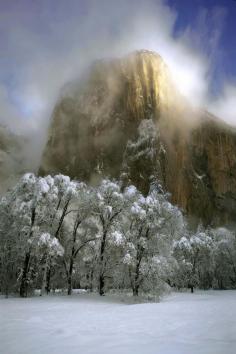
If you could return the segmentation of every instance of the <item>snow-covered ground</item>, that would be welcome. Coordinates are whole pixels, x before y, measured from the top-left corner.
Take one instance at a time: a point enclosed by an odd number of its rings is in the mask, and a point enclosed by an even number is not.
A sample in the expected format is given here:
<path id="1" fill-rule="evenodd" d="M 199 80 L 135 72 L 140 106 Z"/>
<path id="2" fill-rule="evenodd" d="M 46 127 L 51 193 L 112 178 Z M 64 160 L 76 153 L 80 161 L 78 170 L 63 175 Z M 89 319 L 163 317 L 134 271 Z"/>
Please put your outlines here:
<path id="1" fill-rule="evenodd" d="M 193 294 L 185 293 L 172 294 L 160 303 L 149 303 L 132 305 L 113 300 L 109 297 L 99 298 L 93 295 L 55 296 L 41 298 L 37 297 L 26 299 L 0 299 L 0 354 L 7 354 L 134 354 L 236 354 L 236 291 L 208 291 Z"/>

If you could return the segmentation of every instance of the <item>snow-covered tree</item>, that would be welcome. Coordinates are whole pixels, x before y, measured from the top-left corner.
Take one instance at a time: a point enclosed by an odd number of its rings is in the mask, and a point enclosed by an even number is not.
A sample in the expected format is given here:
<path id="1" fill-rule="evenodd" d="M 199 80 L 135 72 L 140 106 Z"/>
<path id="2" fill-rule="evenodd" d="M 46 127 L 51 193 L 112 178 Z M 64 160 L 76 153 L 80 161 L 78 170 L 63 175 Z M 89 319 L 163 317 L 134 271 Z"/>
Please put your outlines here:
<path id="1" fill-rule="evenodd" d="M 69 296 L 70 294 L 71 296 L 72 290 L 74 267 L 76 259 L 86 245 L 90 244 L 97 239 L 98 226 L 93 216 L 92 212 L 91 205 L 93 205 L 93 194 L 90 189 L 85 183 L 77 183 L 77 194 L 75 202 L 71 205 L 71 210 L 68 210 L 67 216 L 70 214 L 66 221 L 66 236 L 63 241 L 66 251 L 63 260 L 67 278 L 68 286 L 67 290 Z"/>
<path id="2" fill-rule="evenodd" d="M 53 259 L 58 256 L 63 256 L 64 252 L 64 250 L 57 238 L 53 237 L 48 233 L 42 233 L 38 240 L 38 246 L 39 250 L 42 255 L 43 259 L 43 266 L 42 279 L 41 292 L 41 296 L 46 290 L 48 294 L 50 289 L 47 287 L 48 279 L 48 273 L 52 259 Z"/>
<path id="3" fill-rule="evenodd" d="M 195 234 L 191 235 L 191 233 L 181 237 L 178 241 L 174 241 L 173 249 L 173 253 L 178 262 L 178 268 L 176 276 L 176 283 L 177 287 L 189 287 L 193 293 L 194 287 L 199 286 L 207 271 L 209 271 L 211 267 L 212 257 L 213 243 L 212 239 L 206 232 L 202 231 L 200 227 Z"/>
<path id="4" fill-rule="evenodd" d="M 214 241 L 214 268 L 215 286 L 221 289 L 230 288 L 236 288 L 236 233 L 223 227 L 215 229 L 211 229 L 210 232 Z"/>
<path id="5" fill-rule="evenodd" d="M 1 204 L 5 211 L 2 215 L 2 234 L 9 234 L 9 243 L 13 238 L 15 241 L 15 246 L 22 259 L 19 265 L 20 271 L 18 278 L 20 282 L 20 295 L 23 297 L 27 296 L 29 284 L 32 280 L 32 266 L 35 262 L 36 258 L 40 258 L 42 256 L 40 252 L 42 249 L 40 241 L 42 234 L 46 233 L 50 234 L 55 244 L 55 239 L 59 240 L 59 232 L 67 210 L 69 203 L 72 198 L 74 185 L 69 178 L 60 175 L 53 178 L 51 176 L 43 177 L 36 177 L 32 172 L 24 175 L 16 186 L 1 200 Z M 51 248 L 47 246 L 43 251 L 43 259 L 45 256 L 45 249 L 50 253 Z M 60 205 L 63 205 L 62 211 L 58 217 Z M 8 218 L 13 221 L 8 226 Z"/>
<path id="6" fill-rule="evenodd" d="M 5 294 L 7 297 L 10 292 L 16 291 L 16 285 L 19 271 L 18 266 L 21 261 L 24 250 L 24 244 L 22 241 L 22 235 L 16 232 L 12 234 L 12 226 L 15 222 L 14 217 L 12 211 L 12 202 L 13 204 L 12 196 L 8 195 L 0 200 L 0 292 Z"/>
<path id="7" fill-rule="evenodd" d="M 98 248 L 98 286 L 100 295 L 103 295 L 105 290 L 105 279 L 109 277 L 109 269 L 108 265 L 110 260 L 110 256 L 108 250 L 109 242 L 110 244 L 114 237 L 114 232 L 119 228 L 119 224 L 121 220 L 122 213 L 125 207 L 125 201 L 123 195 L 121 191 L 121 186 L 116 182 L 104 179 L 97 189 L 94 189 L 93 206 L 93 214 L 99 222 L 99 230 L 98 235 L 99 239 Z"/>
<path id="8" fill-rule="evenodd" d="M 133 200 L 126 214 L 126 228 L 124 229 L 125 251 L 123 262 L 129 275 L 132 289 L 135 296 L 139 294 L 140 287 L 144 291 L 149 291 L 156 287 L 163 281 L 163 268 L 166 267 L 166 260 L 170 257 L 171 245 L 174 236 L 181 231 L 183 224 L 183 219 L 180 210 L 172 205 L 167 201 L 166 196 L 163 192 L 156 189 L 151 190 L 147 197 L 145 197 L 132 187 L 131 191 L 129 187 L 126 192 Z M 175 223 L 175 232 L 173 232 L 173 223 Z M 131 193 L 133 190 L 133 196 Z"/>

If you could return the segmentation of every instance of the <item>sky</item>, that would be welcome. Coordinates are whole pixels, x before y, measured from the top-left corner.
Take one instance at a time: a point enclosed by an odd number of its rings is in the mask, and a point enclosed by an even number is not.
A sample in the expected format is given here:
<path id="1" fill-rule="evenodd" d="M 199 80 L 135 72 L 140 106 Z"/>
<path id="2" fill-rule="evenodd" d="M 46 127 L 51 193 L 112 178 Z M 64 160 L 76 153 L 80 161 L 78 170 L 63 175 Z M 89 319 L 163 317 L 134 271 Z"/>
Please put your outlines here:
<path id="1" fill-rule="evenodd" d="M 217 86 L 222 84 L 222 78 L 226 78 L 230 80 L 232 77 L 236 78 L 236 67 L 235 63 L 236 57 L 236 0 L 194 0 L 190 1 L 186 0 L 169 0 L 168 4 L 178 11 L 178 17 L 175 26 L 175 33 L 183 31 L 187 27 L 200 32 L 204 29 L 198 28 L 199 24 L 201 27 L 201 20 L 199 21 L 201 17 L 206 19 L 206 23 L 203 25 L 206 34 L 212 34 L 218 30 L 218 41 L 215 56 L 215 69 L 213 83 Z M 208 44 L 207 38 L 203 38 L 203 45 L 207 46 Z M 220 88 L 215 87 L 215 92 L 216 94 Z M 216 16 L 211 16 L 214 12 Z"/>
<path id="2" fill-rule="evenodd" d="M 205 107 L 213 113 L 219 115 L 230 124 L 236 126 L 236 0 L 90 0 L 0 0 L 0 123 L 21 134 L 37 135 L 43 142 L 53 108 L 63 87 L 69 82 L 79 77 L 90 63 L 98 58 L 109 57 L 120 57 L 136 49 L 147 49 L 160 53 L 168 65 L 178 88 L 193 104 Z"/>

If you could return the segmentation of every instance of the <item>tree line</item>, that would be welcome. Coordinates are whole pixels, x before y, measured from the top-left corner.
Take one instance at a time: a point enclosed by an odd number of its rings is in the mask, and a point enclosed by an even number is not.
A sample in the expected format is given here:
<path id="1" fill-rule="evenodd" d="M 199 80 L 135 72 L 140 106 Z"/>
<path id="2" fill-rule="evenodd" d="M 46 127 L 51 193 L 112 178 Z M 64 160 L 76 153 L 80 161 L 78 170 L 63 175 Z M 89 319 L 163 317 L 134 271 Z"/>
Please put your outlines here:
<path id="1" fill-rule="evenodd" d="M 169 288 L 204 288 L 236 288 L 236 238 L 235 233 L 225 228 L 204 228 L 200 224 L 196 231 L 191 230 L 180 209 L 170 203 L 168 196 L 157 182 L 150 185 L 149 193 L 145 197 L 133 185 L 123 187 L 121 182 L 104 179 L 97 187 L 92 187 L 63 175 L 39 177 L 29 173 L 24 175 L 15 187 L 10 190 L 0 201 L 0 292 L 5 295 L 18 294 L 22 297 L 26 297 L 33 293 L 35 289 L 40 289 L 41 295 L 57 289 L 66 289 L 69 296 L 74 288 L 82 288 L 97 291 L 102 295 L 109 291 L 132 291 L 134 296 L 144 293 L 159 294 Z"/>

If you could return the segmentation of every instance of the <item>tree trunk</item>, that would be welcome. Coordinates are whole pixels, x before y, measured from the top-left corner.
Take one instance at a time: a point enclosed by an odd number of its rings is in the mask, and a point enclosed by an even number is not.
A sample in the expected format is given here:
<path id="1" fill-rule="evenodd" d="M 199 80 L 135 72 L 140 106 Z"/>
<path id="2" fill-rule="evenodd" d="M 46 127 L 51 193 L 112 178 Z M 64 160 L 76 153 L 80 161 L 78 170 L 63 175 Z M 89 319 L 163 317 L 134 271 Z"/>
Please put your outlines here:
<path id="1" fill-rule="evenodd" d="M 28 274 L 31 256 L 30 249 L 26 254 L 24 262 L 23 271 L 20 288 L 20 296 L 23 297 L 27 297 L 28 287 Z M 31 238 L 33 234 L 33 227 L 35 222 L 36 214 L 36 209 L 34 206 L 31 213 L 31 226 L 29 238 Z"/>
<path id="2" fill-rule="evenodd" d="M 133 288 L 133 296 L 138 296 L 139 294 L 139 284 L 135 284 Z"/>
<path id="3" fill-rule="evenodd" d="M 63 211 L 59 221 L 58 227 L 55 233 L 54 237 L 58 239 L 59 237 L 59 233 L 63 224 L 66 214 L 68 208 L 70 203 L 70 198 L 69 198 L 66 203 L 63 209 Z"/>
<path id="4" fill-rule="evenodd" d="M 94 273 L 94 269 L 93 267 L 89 275 L 89 286 L 90 292 L 93 292 L 93 283 Z"/>
<path id="5" fill-rule="evenodd" d="M 72 278 L 73 272 L 74 260 L 73 256 L 71 256 L 70 261 L 70 263 L 68 275 L 68 295 L 71 295 L 72 293 Z"/>
<path id="6" fill-rule="evenodd" d="M 24 262 L 23 271 L 21 282 L 20 289 L 20 296 L 23 297 L 27 297 L 28 287 L 28 273 L 30 262 L 30 252 L 27 252 L 25 258 Z"/>
<path id="7" fill-rule="evenodd" d="M 105 285 L 105 279 L 103 274 L 100 274 L 99 279 L 99 295 L 102 296 L 106 293 L 104 291 Z"/>
<path id="8" fill-rule="evenodd" d="M 138 296 L 139 292 L 140 282 L 139 275 L 140 277 L 140 266 L 142 258 L 142 251 L 139 246 L 138 249 L 136 260 L 135 274 L 133 288 L 133 294 L 134 296 Z"/>
<path id="9" fill-rule="evenodd" d="M 47 281 L 48 265 L 48 255 L 46 255 L 45 265 L 44 266 L 43 277 L 42 281 L 41 292 L 40 296 L 44 295 L 46 291 Z"/>
<path id="10" fill-rule="evenodd" d="M 9 294 L 8 282 L 7 284 L 6 282 L 5 293 L 5 298 L 8 298 Z"/>
<path id="11" fill-rule="evenodd" d="M 67 275 L 68 285 L 68 289 L 67 294 L 70 295 L 72 294 L 72 282 L 74 263 L 75 258 L 81 248 L 81 247 L 76 250 L 77 231 L 82 221 L 79 216 L 79 214 L 78 212 L 76 223 L 75 221 L 73 232 L 73 242 L 70 259 L 69 270 Z"/>
<path id="12" fill-rule="evenodd" d="M 140 287 L 139 280 L 139 267 L 136 266 L 136 271 L 133 287 L 133 296 L 138 296 L 139 292 L 139 285 Z"/>
<path id="13" fill-rule="evenodd" d="M 103 296 L 105 292 L 104 290 L 105 286 L 104 268 L 104 255 L 105 251 L 106 239 L 107 232 L 105 231 L 104 231 L 101 244 L 100 253 L 100 266 L 99 283 L 99 292 L 100 296 Z"/>
<path id="14" fill-rule="evenodd" d="M 47 296 L 50 292 L 51 288 L 51 283 L 50 285 L 51 279 L 51 261 L 49 261 L 48 270 L 47 269 L 46 284 L 46 290 Z"/>

